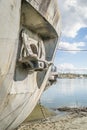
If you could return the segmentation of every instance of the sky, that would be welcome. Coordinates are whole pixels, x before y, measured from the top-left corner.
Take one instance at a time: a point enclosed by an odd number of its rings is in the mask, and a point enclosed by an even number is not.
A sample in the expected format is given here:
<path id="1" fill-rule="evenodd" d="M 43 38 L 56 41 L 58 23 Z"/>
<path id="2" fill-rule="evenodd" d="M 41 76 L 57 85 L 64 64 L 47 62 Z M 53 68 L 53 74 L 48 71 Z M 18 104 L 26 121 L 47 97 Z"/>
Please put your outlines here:
<path id="1" fill-rule="evenodd" d="M 57 67 L 58 68 L 58 72 L 70 72 L 79 73 L 83 73 L 87 74 L 87 40 L 87 0 L 58 0 L 58 4 L 60 12 L 61 20 L 61 36 L 59 42 L 58 48 L 56 53 L 56 57 L 55 58 L 54 63 Z M 63 50 L 67 50 L 68 51 L 63 51 Z"/>

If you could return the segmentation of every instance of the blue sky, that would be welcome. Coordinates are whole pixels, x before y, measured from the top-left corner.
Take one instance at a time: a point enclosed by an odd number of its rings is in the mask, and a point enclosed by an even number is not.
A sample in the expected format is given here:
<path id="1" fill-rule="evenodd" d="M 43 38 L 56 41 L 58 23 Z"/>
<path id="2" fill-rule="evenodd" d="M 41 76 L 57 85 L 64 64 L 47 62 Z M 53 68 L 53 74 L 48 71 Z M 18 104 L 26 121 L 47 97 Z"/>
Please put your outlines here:
<path id="1" fill-rule="evenodd" d="M 64 50 L 69 50 L 67 51 L 65 51 L 57 50 L 56 55 L 54 62 L 58 69 L 58 71 L 67 72 L 67 71 L 69 72 L 86 73 L 87 75 L 87 51 L 80 51 L 83 50 L 87 50 L 87 12 L 87 0 L 58 0 L 59 7 L 61 18 L 61 36 L 58 48 Z M 75 51 L 69 51 L 70 50 L 77 50 Z"/>

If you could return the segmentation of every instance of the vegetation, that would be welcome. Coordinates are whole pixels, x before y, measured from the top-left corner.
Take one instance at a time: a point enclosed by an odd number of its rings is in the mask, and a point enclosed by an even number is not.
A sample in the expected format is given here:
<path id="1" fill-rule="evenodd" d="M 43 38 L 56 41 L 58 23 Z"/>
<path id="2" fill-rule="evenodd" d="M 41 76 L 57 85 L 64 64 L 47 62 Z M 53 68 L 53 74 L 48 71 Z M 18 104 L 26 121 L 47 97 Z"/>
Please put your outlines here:
<path id="1" fill-rule="evenodd" d="M 87 74 L 81 74 L 69 73 L 59 73 L 58 76 L 58 78 L 72 78 L 70 79 L 75 78 L 87 78 Z"/>
<path id="2" fill-rule="evenodd" d="M 30 115 L 27 117 L 27 119 L 23 122 L 36 121 L 36 120 L 40 120 L 48 117 L 53 116 L 55 115 L 55 112 L 51 110 L 50 110 L 47 108 L 44 107 L 44 106 L 38 104 L 36 106 Z M 42 111 L 41 109 L 43 109 L 43 112 Z M 43 112 L 44 112 L 44 113 Z M 44 115 L 43 115 L 44 114 Z M 45 116 L 45 117 L 44 117 Z"/>

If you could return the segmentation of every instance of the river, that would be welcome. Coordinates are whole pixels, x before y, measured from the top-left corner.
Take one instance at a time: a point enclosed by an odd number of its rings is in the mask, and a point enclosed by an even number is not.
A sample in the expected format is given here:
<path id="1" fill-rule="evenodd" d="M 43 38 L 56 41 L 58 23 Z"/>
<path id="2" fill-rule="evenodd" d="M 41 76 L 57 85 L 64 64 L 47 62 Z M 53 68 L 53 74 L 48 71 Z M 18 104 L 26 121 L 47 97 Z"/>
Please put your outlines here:
<path id="1" fill-rule="evenodd" d="M 79 106 L 87 106 L 87 79 L 81 78 L 83 79 L 78 79 L 78 78 L 76 79 L 58 79 L 57 83 L 56 84 L 52 86 L 43 93 L 41 97 L 41 103 L 45 106 L 49 108 L 55 108 L 67 106 L 73 107 L 74 105 L 74 107 Z"/>

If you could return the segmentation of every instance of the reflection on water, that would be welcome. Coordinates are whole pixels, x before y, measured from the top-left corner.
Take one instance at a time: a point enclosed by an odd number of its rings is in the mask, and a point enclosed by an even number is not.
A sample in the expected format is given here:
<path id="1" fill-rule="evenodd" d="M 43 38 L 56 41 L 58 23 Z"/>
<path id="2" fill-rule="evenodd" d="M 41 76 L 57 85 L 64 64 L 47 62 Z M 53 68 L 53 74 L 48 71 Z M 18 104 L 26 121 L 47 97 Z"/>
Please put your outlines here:
<path id="1" fill-rule="evenodd" d="M 58 81 L 56 85 L 54 85 L 44 92 L 41 98 L 41 100 L 42 104 L 47 106 L 48 107 L 54 108 L 63 106 L 87 106 L 87 79 L 58 79 Z"/>

